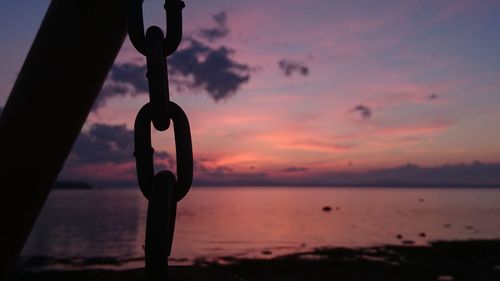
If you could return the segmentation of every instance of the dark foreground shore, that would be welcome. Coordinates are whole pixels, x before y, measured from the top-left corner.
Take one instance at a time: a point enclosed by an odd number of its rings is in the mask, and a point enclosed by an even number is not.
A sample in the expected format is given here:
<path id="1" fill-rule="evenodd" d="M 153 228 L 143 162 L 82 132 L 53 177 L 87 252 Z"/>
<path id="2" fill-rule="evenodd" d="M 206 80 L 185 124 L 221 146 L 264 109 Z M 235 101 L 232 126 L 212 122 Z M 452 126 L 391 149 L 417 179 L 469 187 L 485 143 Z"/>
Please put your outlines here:
<path id="1" fill-rule="evenodd" d="M 390 281 L 394 280 L 417 281 L 427 280 L 442 281 L 467 280 L 474 281 L 491 280 L 500 281 L 500 240 L 472 240 L 466 241 L 433 242 L 430 246 L 391 246 L 367 248 L 326 248 L 269 259 L 236 259 L 229 257 L 224 257 L 215 262 L 206 262 L 199 260 L 195 266 L 222 270 L 236 274 L 246 281 L 296 281 L 343 280 L 356 281 L 379 280 Z M 50 280 L 54 281 L 65 280 L 91 280 L 108 275 L 113 271 L 101 270 L 61 271 L 49 271 L 34 273 L 24 270 L 19 270 L 12 280 Z"/>

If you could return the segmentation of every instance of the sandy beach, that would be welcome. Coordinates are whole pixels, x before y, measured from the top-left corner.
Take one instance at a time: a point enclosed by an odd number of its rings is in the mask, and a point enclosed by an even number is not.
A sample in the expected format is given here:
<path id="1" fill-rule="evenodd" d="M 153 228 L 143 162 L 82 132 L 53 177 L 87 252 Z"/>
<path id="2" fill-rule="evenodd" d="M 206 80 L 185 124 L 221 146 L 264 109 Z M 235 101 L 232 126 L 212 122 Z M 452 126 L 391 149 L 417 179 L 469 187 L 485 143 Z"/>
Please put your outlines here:
<path id="1" fill-rule="evenodd" d="M 236 274 L 244 280 L 249 281 L 285 280 L 289 281 L 308 280 L 349 280 L 353 281 L 362 280 L 425 280 L 442 281 L 465 280 L 475 281 L 500 280 L 500 240 L 469 240 L 467 241 L 439 241 L 433 242 L 428 246 L 410 246 L 406 245 L 362 248 L 321 248 L 311 251 L 282 256 L 270 259 L 237 259 L 230 257 L 222 257 L 213 263 L 198 259 L 193 267 L 216 269 Z M 108 270 L 47 271 L 35 273 L 25 269 L 19 269 L 13 279 L 17 281 L 24 280 L 28 281 L 43 280 L 92 280 L 114 273 Z"/>

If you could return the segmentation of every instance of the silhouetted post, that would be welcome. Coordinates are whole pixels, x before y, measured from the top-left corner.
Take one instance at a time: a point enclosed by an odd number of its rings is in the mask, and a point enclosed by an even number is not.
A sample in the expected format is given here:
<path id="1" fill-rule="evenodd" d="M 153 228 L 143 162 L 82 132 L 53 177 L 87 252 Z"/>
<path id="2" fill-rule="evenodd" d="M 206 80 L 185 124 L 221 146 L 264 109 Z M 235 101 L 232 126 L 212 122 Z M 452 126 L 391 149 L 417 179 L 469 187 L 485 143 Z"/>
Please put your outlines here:
<path id="1" fill-rule="evenodd" d="M 17 258 L 46 199 L 86 119 L 126 35 L 126 17 L 125 0 L 53 0 L 47 12 L 6 104 L 0 119 L 0 246 L 0 280 L 6 280 L 11 273 Z"/>

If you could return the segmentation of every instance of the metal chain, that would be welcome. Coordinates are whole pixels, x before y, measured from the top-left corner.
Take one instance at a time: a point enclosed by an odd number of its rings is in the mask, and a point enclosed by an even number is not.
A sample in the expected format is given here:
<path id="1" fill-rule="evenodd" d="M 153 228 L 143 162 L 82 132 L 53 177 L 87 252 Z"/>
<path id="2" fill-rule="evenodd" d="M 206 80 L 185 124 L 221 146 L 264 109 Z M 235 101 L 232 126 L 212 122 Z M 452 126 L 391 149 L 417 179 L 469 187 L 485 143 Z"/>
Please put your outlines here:
<path id="1" fill-rule="evenodd" d="M 193 177 L 193 156 L 190 129 L 187 117 L 183 110 L 176 103 L 169 101 L 169 107 L 170 117 L 173 123 L 176 155 L 177 177 L 170 171 L 164 170 L 154 174 L 153 154 L 154 150 L 151 145 L 151 130 L 152 112 L 150 102 L 143 106 L 136 117 L 134 128 L 135 155 L 138 180 L 141 191 L 148 200 L 148 206 L 145 249 L 146 255 L 146 270 L 149 280 L 165 280 L 167 274 L 168 256 L 170 255 L 175 223 L 176 205 L 188 192 L 191 186 Z"/>
<path id="2" fill-rule="evenodd" d="M 149 27 L 144 35 L 144 28 L 142 8 L 142 0 L 128 0 L 129 9 L 128 29 L 131 42 L 140 53 L 146 55 L 150 102 L 144 105 L 138 112 L 134 126 L 134 135 L 136 166 L 139 186 L 143 194 L 148 200 L 148 206 L 146 228 L 145 255 L 146 273 L 147 280 L 167 280 L 168 274 L 168 257 L 171 251 L 175 223 L 177 202 L 181 200 L 188 192 L 192 184 L 193 172 L 193 158 L 191 137 L 189 123 L 186 115 L 180 107 L 169 99 L 168 75 L 166 57 L 172 54 L 179 46 L 182 35 L 182 10 L 185 6 L 183 1 L 177 0 L 165 0 L 167 34 L 165 38 L 162 30 L 156 26 Z M 154 150 L 151 144 L 151 122 L 158 131 L 166 131 L 170 126 L 170 120 L 172 120 L 174 132 L 177 171 L 175 176 L 171 171 L 164 170 L 155 174 L 153 156 Z"/>
<path id="3" fill-rule="evenodd" d="M 181 41 L 182 35 L 182 10 L 185 6 L 184 2 L 180 0 L 165 0 L 166 19 L 167 25 L 165 38 L 162 30 L 157 26 L 152 26 L 147 29 L 146 34 L 144 32 L 144 27 L 142 7 L 142 0 L 128 0 L 128 24 L 129 38 L 136 49 L 147 58 L 147 73 L 149 88 L 149 96 L 153 109 L 153 125 L 157 130 L 162 131 L 168 129 L 170 121 L 168 117 L 168 107 L 169 95 L 167 73 L 167 67 L 165 58 L 176 51 Z"/>

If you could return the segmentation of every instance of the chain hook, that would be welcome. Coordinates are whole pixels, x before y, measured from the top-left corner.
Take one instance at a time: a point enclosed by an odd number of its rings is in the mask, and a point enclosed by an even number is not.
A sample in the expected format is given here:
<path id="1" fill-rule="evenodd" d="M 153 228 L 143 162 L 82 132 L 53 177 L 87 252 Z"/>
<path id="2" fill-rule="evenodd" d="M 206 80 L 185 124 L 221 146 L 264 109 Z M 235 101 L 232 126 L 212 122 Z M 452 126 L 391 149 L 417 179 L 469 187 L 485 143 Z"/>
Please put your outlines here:
<path id="1" fill-rule="evenodd" d="M 182 35 L 182 10 L 185 6 L 185 3 L 181 0 L 165 0 L 164 7 L 166 11 L 166 35 L 163 41 L 163 52 L 165 58 L 176 51 L 181 41 Z M 144 32 L 144 25 L 142 4 L 143 0 L 128 0 L 128 28 L 130 40 L 134 46 L 141 54 L 146 55 L 146 38 Z"/>

